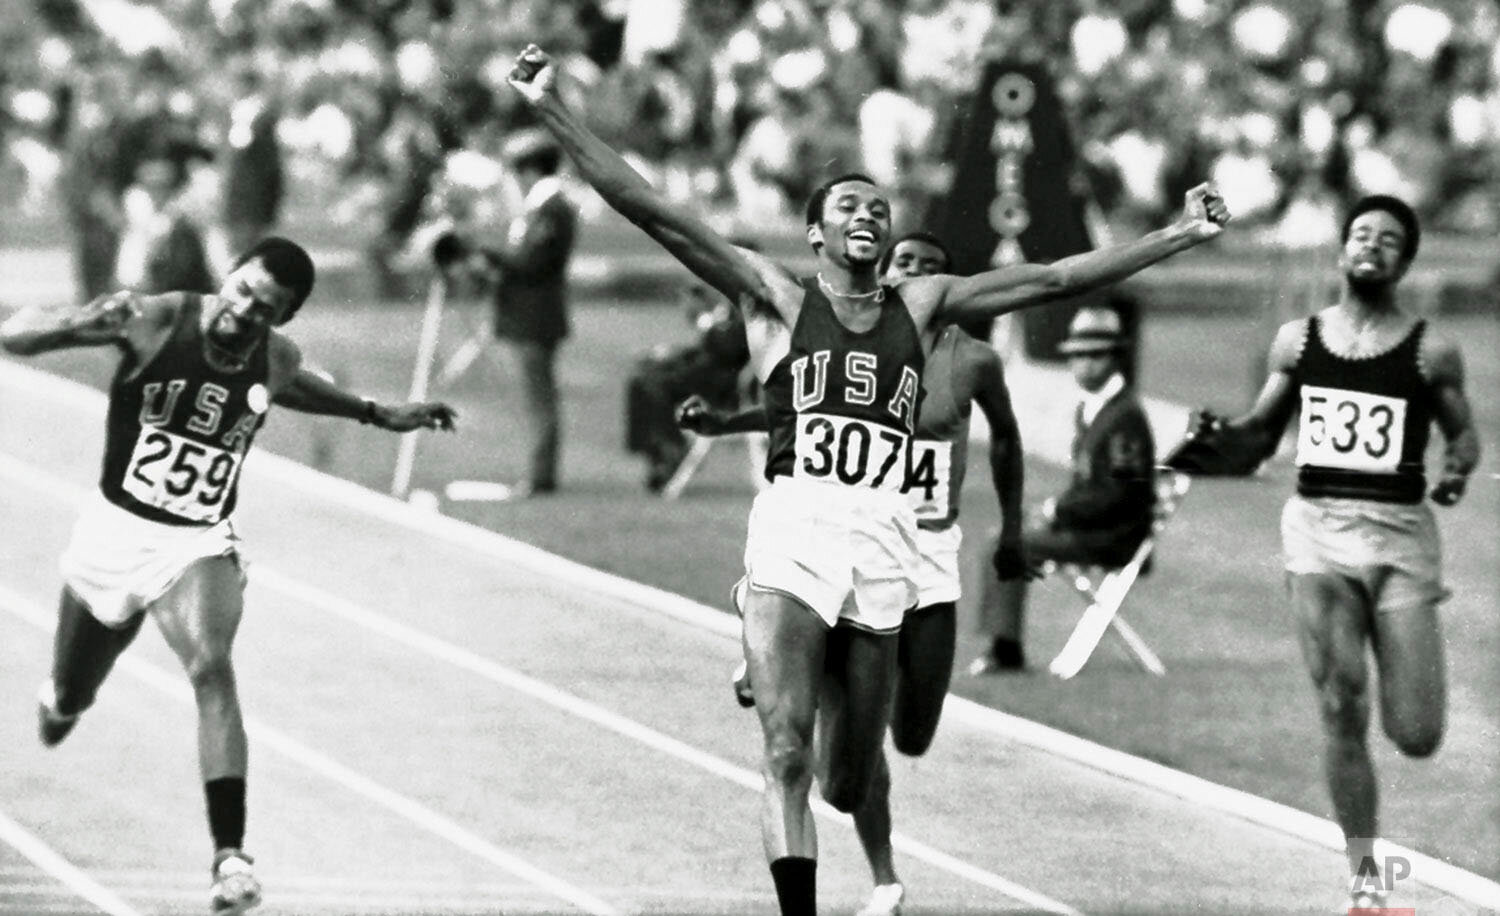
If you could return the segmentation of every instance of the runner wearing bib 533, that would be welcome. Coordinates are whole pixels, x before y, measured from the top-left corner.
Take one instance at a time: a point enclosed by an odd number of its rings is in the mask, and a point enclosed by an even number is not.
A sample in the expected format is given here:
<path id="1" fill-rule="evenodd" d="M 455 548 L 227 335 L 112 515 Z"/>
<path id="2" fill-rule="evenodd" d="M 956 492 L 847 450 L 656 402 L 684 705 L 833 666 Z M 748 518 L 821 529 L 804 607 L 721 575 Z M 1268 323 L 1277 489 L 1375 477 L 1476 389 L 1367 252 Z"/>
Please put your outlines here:
<path id="1" fill-rule="evenodd" d="M 1325 739 L 1325 770 L 1336 814 L 1345 835 L 1352 908 L 1379 907 L 1386 902 L 1372 846 L 1378 830 L 1375 779 L 1366 740 L 1370 715 L 1366 654 L 1376 659 L 1382 729 L 1405 754 L 1418 758 L 1432 753 L 1442 739 L 1446 706 L 1442 640 L 1436 607 L 1444 597 L 1437 526 L 1423 495 L 1428 489 L 1423 458 L 1434 421 L 1446 439 L 1441 472 L 1429 495 L 1436 504 L 1449 507 L 1461 499 L 1480 452 L 1463 383 L 1463 366 L 1458 346 L 1398 306 L 1395 289 L 1418 250 L 1419 227 L 1413 210 L 1395 197 L 1375 196 L 1358 201 L 1345 222 L 1339 263 L 1344 286 L 1338 304 L 1281 327 L 1270 349 L 1270 375 L 1250 414 L 1228 422 L 1204 415 L 1199 433 L 1219 437 L 1222 448 L 1242 447 L 1251 460 L 1269 458 L 1293 414 L 1297 419 L 1297 490 L 1281 514 L 1285 563 L 1303 654 L 1317 692 Z"/>

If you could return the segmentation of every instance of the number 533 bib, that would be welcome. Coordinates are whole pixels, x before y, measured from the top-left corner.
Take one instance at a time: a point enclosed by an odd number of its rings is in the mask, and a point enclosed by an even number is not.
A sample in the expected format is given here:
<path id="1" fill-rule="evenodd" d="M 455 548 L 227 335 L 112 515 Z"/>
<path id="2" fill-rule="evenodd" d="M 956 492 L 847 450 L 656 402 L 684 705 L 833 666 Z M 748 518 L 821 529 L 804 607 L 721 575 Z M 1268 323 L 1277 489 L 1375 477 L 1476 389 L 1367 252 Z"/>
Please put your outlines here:
<path id="1" fill-rule="evenodd" d="M 1301 408 L 1296 457 L 1297 466 L 1310 465 L 1356 471 L 1394 473 L 1398 468 L 1403 450 L 1407 401 L 1366 392 L 1319 386 L 1303 385 L 1301 389 Z"/>

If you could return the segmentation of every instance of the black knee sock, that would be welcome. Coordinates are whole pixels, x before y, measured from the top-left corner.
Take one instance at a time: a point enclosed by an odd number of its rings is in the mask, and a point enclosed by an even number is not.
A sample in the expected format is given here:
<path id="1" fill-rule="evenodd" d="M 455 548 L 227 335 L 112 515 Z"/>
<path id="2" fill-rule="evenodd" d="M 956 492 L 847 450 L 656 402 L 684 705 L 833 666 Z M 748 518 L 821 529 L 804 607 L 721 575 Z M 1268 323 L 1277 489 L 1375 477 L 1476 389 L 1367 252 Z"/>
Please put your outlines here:
<path id="1" fill-rule="evenodd" d="M 242 846 L 246 816 L 246 781 L 239 777 L 225 777 L 206 781 L 205 786 L 209 826 L 216 849 L 238 848 Z"/>
<path id="2" fill-rule="evenodd" d="M 803 857 L 788 856 L 774 860 L 769 865 L 775 886 L 782 916 L 816 916 L 816 859 Z"/>

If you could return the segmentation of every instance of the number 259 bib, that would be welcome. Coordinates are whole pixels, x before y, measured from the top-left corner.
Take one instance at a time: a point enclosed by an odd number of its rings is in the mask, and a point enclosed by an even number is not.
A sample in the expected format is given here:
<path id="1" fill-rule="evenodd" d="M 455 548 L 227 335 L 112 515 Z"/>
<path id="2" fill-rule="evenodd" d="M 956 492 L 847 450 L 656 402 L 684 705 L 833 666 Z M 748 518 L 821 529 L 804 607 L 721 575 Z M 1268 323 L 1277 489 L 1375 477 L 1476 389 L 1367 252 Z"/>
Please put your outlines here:
<path id="1" fill-rule="evenodd" d="M 861 419 L 817 413 L 799 414 L 796 421 L 794 477 L 821 480 L 849 486 L 859 486 L 899 493 L 904 480 L 909 437 L 903 432 Z"/>
<path id="2" fill-rule="evenodd" d="M 1317 386 L 1303 385 L 1301 389 L 1301 409 L 1296 457 L 1296 465 L 1311 465 L 1357 471 L 1393 473 L 1397 470 L 1403 452 L 1406 400 L 1357 391 Z"/>
<path id="3" fill-rule="evenodd" d="M 225 499 L 232 488 L 240 470 L 241 455 L 198 442 L 148 425 L 142 429 L 130 459 L 122 486 L 125 491 L 141 502 L 187 520 L 203 523 L 217 522 L 221 516 Z"/>

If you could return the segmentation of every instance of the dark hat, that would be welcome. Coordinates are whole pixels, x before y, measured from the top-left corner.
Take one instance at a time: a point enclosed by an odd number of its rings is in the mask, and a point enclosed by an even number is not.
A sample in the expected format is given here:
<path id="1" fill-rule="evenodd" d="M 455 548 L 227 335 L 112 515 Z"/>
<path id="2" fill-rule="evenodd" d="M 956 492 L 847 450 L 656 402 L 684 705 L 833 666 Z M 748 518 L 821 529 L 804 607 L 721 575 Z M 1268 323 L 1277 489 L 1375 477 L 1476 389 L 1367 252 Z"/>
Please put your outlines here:
<path id="1" fill-rule="evenodd" d="M 1120 352 L 1124 349 L 1126 343 L 1120 314 L 1116 310 L 1102 307 L 1087 307 L 1078 309 L 1069 325 L 1068 335 L 1057 348 L 1065 356 Z"/>

